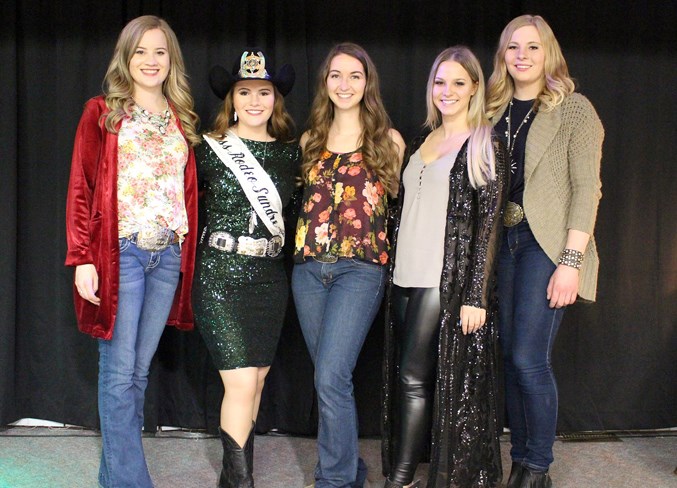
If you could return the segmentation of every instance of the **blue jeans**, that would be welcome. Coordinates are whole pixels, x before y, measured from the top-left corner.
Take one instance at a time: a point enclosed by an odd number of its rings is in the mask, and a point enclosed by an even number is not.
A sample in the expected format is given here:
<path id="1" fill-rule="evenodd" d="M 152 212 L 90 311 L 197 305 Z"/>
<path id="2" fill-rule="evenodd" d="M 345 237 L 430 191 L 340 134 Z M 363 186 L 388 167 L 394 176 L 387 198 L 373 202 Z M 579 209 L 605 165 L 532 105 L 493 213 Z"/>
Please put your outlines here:
<path id="1" fill-rule="evenodd" d="M 99 475 L 99 484 L 105 488 L 121 487 L 138 488 L 153 487 L 142 447 L 143 407 L 149 369 L 170 311 L 179 277 L 181 261 L 180 249 L 177 243 L 159 252 L 143 251 L 124 237 L 120 242 L 119 298 L 112 340 L 99 340 L 99 371 L 98 400 L 103 446 Z"/>
<path id="2" fill-rule="evenodd" d="M 511 456 L 513 461 L 519 462 L 534 470 L 546 470 L 553 461 L 552 447 L 555 439 L 558 405 L 557 387 L 551 363 L 551 354 L 556 335 L 564 313 L 564 308 L 550 308 L 546 295 L 547 286 L 556 266 L 548 257 L 537 242 L 526 221 L 505 230 L 498 263 L 498 288 L 500 311 L 500 341 L 504 355 L 506 391 L 506 407 L 511 436 Z"/>
<path id="3" fill-rule="evenodd" d="M 362 488 L 367 474 L 366 464 L 359 458 L 357 413 L 353 391 L 352 374 L 362 346 L 380 306 L 383 297 L 386 273 L 386 267 L 351 259 L 341 259 L 334 263 L 322 263 L 311 260 L 294 266 L 292 281 L 292 290 L 303 335 L 315 368 L 314 382 L 318 400 L 319 419 L 317 443 L 319 460 L 315 470 L 316 488 Z"/>

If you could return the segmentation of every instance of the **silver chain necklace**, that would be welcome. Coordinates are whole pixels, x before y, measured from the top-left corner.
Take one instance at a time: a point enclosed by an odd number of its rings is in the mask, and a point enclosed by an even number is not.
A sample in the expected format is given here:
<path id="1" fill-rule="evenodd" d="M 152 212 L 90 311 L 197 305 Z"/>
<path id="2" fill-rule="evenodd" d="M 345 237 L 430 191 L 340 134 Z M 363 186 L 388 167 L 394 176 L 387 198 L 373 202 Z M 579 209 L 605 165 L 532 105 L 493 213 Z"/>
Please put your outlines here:
<path id="1" fill-rule="evenodd" d="M 529 119 L 533 111 L 533 107 L 528 111 L 526 115 L 517 128 L 514 134 L 511 133 L 511 113 L 513 104 L 513 100 L 511 99 L 507 116 L 505 118 L 507 125 L 507 130 L 505 131 L 505 135 L 507 142 L 509 152 L 510 162 L 510 166 L 511 174 L 515 174 L 517 167 L 516 163 L 513 158 L 513 152 L 518 133 L 523 126 Z"/>

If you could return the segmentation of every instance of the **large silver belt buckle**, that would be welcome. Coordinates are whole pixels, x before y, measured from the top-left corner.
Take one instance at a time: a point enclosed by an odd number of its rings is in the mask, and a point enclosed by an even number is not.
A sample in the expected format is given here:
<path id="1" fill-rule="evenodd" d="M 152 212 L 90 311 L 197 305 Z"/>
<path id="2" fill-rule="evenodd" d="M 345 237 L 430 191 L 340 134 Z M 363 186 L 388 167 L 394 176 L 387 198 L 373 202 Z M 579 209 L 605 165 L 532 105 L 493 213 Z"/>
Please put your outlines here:
<path id="1" fill-rule="evenodd" d="M 506 207 L 503 218 L 503 222 L 506 227 L 511 227 L 516 225 L 520 223 L 524 218 L 524 212 L 522 207 L 518 204 L 514 202 L 509 201 Z"/>
<path id="2" fill-rule="evenodd" d="M 240 254 L 258 257 L 263 257 L 266 255 L 266 251 L 268 242 L 266 238 L 255 239 L 245 236 L 238 237 L 237 249 L 237 253 Z"/>
<path id="3" fill-rule="evenodd" d="M 313 256 L 313 259 L 318 262 L 332 264 L 337 262 L 338 260 L 338 256 L 329 254 L 324 254 L 326 255 Z"/>
<path id="4" fill-rule="evenodd" d="M 222 231 L 217 231 L 211 233 L 209 237 L 208 244 L 209 246 L 224 252 L 234 252 L 236 248 L 236 242 L 234 237 L 230 233 Z"/>
<path id="5" fill-rule="evenodd" d="M 160 228 L 161 227 L 153 228 L 149 228 L 143 229 L 137 232 L 136 241 L 136 245 L 138 248 L 146 251 L 155 252 L 163 250 L 168 247 L 173 239 L 173 232 L 168 229 Z"/>
<path id="6" fill-rule="evenodd" d="M 270 257 L 277 257 L 282 250 L 283 244 L 283 240 L 281 236 L 277 235 L 271 238 L 268 242 L 266 250 L 266 254 Z"/>

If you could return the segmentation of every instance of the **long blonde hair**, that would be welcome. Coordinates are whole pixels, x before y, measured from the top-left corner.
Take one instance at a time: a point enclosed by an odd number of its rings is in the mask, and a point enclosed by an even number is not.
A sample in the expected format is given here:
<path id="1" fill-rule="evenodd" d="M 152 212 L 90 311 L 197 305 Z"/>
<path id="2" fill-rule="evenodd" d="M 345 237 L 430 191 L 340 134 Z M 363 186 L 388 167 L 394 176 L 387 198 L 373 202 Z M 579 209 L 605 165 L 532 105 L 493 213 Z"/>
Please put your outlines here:
<path id="1" fill-rule="evenodd" d="M 467 166 L 470 183 L 475 188 L 486 185 L 487 181 L 496 179 L 495 168 L 495 155 L 492 140 L 492 126 L 485 114 L 485 87 L 483 73 L 479 61 L 469 48 L 465 46 L 454 46 L 446 49 L 439 54 L 432 65 L 429 75 L 426 92 L 427 116 L 425 125 L 433 130 L 441 124 L 441 115 L 433 100 L 433 88 L 439 66 L 446 61 L 453 61 L 458 63 L 468 74 L 476 87 L 476 92 L 471 97 L 468 108 L 467 121 L 471 131 L 468 143 Z"/>
<path id="2" fill-rule="evenodd" d="M 360 104 L 360 121 L 362 126 L 361 151 L 365 165 L 376 174 L 379 181 L 392 196 L 397 190 L 399 159 L 397 146 L 390 136 L 391 122 L 383 104 L 380 92 L 378 75 L 374 63 L 362 47 L 353 43 L 341 43 L 331 49 L 320 68 L 318 75 L 316 92 L 308 120 L 308 138 L 304 148 L 301 170 L 304 179 L 326 148 L 329 132 L 334 116 L 334 106 L 329 97 L 326 84 L 331 62 L 336 55 L 345 54 L 359 60 L 365 72 L 366 82 L 364 94 Z"/>
<path id="3" fill-rule="evenodd" d="M 549 112 L 562 103 L 565 97 L 574 92 L 575 88 L 574 80 L 570 77 L 567 65 L 559 44 L 551 28 L 541 16 L 535 15 L 522 15 L 509 22 L 504 29 L 500 37 L 497 50 L 494 57 L 493 72 L 488 82 L 487 109 L 487 114 L 490 118 L 497 114 L 502 113 L 513 96 L 514 90 L 514 83 L 507 70 L 505 62 L 505 54 L 514 32 L 521 27 L 532 26 L 536 28 L 539 34 L 544 51 L 544 86 L 535 103 L 535 108 L 544 112 Z"/>
<path id="4" fill-rule="evenodd" d="M 103 82 L 103 91 L 106 103 L 110 111 L 106 117 L 105 122 L 106 129 L 112 133 L 117 133 L 117 125 L 125 117 L 130 115 L 133 99 L 134 82 L 129 70 L 129 62 L 143 36 L 148 30 L 159 29 L 164 33 L 167 42 L 170 65 L 168 76 L 163 83 L 162 90 L 180 120 L 187 139 L 193 144 L 199 143 L 200 139 L 197 133 L 198 116 L 193 110 L 194 102 L 191 94 L 182 54 L 175 34 L 167 22 L 160 18 L 150 15 L 146 15 L 131 20 L 123 29 L 120 34 Z"/>
<path id="5" fill-rule="evenodd" d="M 267 130 L 268 134 L 277 140 L 283 142 L 292 142 L 294 139 L 294 124 L 293 120 L 286 110 L 284 102 L 284 98 L 276 87 L 271 83 L 274 93 L 274 102 L 272 114 L 267 123 Z M 236 87 L 237 83 L 233 83 L 222 104 L 222 109 L 218 112 L 211 130 L 207 134 L 216 139 L 221 139 L 226 132 L 232 127 L 236 125 L 234 118 L 234 111 L 233 94 Z"/>

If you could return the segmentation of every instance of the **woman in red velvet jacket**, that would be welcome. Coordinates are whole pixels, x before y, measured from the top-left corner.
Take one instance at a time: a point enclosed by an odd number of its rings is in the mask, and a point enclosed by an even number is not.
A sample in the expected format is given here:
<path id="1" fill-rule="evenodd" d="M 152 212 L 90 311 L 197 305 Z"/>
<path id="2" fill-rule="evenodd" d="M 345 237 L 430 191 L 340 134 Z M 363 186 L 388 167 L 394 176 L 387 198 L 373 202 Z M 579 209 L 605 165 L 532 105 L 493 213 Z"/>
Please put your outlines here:
<path id="1" fill-rule="evenodd" d="M 154 16 L 143 16 L 129 22 L 120 35 L 104 81 L 104 94 L 87 102 L 76 133 L 66 211 L 68 249 L 66 265 L 75 267 L 74 299 L 79 329 L 97 338 L 99 347 L 99 379 L 98 398 L 103 447 L 99 476 L 100 487 L 152 487 L 141 443 L 144 397 L 149 367 L 166 323 L 188 330 L 194 326 L 190 300 L 197 232 L 197 186 L 195 160 L 192 146 L 199 141 L 196 132 L 198 118 L 195 113 L 176 36 L 166 22 Z"/>

